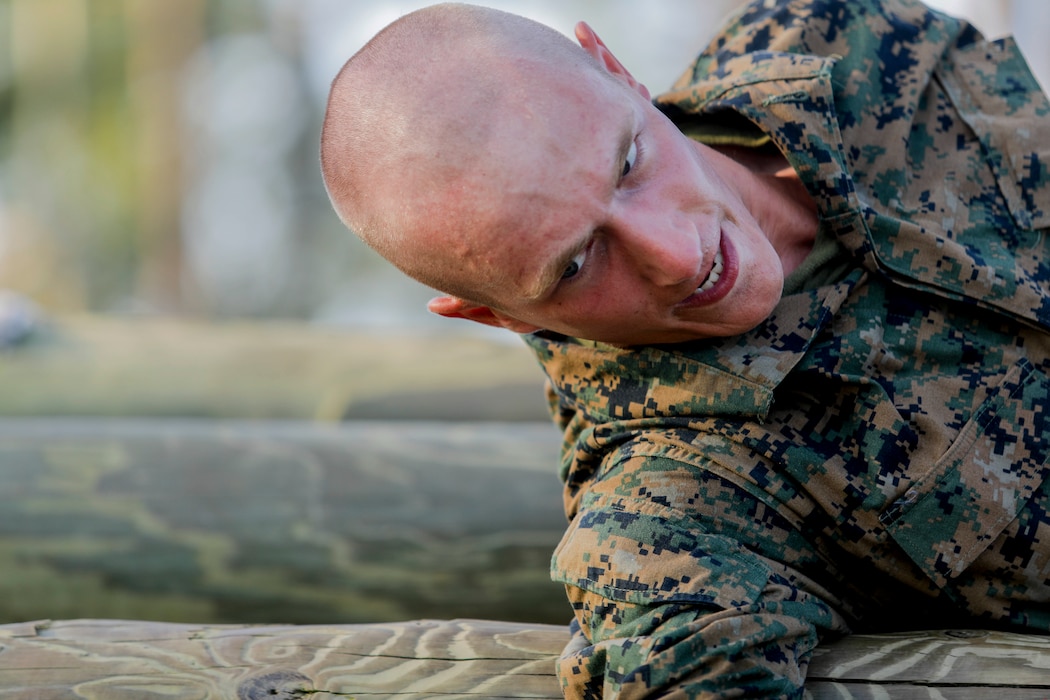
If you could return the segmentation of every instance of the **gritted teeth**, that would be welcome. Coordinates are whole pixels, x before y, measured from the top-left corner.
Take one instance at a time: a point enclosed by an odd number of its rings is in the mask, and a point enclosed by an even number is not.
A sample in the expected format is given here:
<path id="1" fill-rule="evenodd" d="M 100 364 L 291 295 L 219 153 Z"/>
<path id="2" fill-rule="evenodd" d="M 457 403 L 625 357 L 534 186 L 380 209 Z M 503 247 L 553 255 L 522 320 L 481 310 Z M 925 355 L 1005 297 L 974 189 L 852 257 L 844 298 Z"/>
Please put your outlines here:
<path id="1" fill-rule="evenodd" d="M 714 263 L 710 272 L 707 278 L 702 285 L 697 288 L 696 292 L 703 292 L 713 287 L 718 281 L 724 268 L 724 262 L 722 252 L 720 248 L 716 253 L 714 259 Z"/>

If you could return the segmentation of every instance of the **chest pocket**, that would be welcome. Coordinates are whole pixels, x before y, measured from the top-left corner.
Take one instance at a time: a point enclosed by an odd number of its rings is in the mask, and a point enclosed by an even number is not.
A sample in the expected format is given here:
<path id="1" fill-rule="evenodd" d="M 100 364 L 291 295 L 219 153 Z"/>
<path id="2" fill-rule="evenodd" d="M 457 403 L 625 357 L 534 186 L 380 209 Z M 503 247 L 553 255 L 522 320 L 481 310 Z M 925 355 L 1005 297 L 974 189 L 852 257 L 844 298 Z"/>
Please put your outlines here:
<path id="1" fill-rule="evenodd" d="M 1013 40 L 1006 38 L 991 42 L 982 42 L 953 53 L 951 61 L 937 71 L 937 75 L 962 120 L 971 128 L 979 140 L 1017 227 L 1024 230 L 1041 229 L 1050 226 L 1050 126 L 1050 104 Z"/>
<path id="2" fill-rule="evenodd" d="M 952 298 L 962 299 L 1050 329 L 1050 241 L 1044 233 L 1050 225 L 1050 105 L 1012 41 L 982 42 L 953 52 L 937 68 L 906 134 L 898 134 L 908 145 L 897 161 L 889 160 L 886 173 L 897 173 L 867 183 L 876 189 L 865 195 L 877 202 L 864 216 L 870 245 L 879 266 L 903 286 L 918 286 Z"/>
<path id="3" fill-rule="evenodd" d="M 880 519 L 892 537 L 931 579 L 940 586 L 961 573 L 978 557 L 1016 516 L 1050 471 L 1050 379 L 1027 360 L 1022 360 L 1008 373 L 1000 386 L 988 397 L 945 454 L 930 471 L 915 482 L 902 499 L 881 514 Z"/>

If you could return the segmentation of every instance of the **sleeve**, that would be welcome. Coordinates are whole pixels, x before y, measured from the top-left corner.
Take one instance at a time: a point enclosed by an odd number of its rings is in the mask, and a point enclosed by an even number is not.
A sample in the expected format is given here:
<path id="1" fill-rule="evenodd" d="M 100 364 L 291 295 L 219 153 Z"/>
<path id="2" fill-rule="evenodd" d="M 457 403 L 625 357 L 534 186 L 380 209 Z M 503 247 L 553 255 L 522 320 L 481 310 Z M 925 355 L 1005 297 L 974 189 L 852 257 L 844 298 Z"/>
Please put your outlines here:
<path id="1" fill-rule="evenodd" d="M 673 482 L 688 482 L 695 467 L 684 465 L 670 475 L 666 459 L 657 475 L 650 468 L 614 470 L 617 476 L 605 476 L 594 497 L 578 512 L 554 555 L 552 576 L 565 585 L 574 610 L 573 639 L 559 661 L 558 672 L 566 698 L 620 700 L 631 698 L 768 698 L 801 697 L 808 661 L 822 634 L 849 631 L 843 619 L 819 594 L 819 588 L 784 564 L 759 555 L 736 540 L 704 526 L 704 506 L 693 510 L 673 507 L 665 489 Z M 640 472 L 657 482 L 650 491 L 638 477 Z M 739 502 L 719 504 L 717 508 L 751 507 Z"/>

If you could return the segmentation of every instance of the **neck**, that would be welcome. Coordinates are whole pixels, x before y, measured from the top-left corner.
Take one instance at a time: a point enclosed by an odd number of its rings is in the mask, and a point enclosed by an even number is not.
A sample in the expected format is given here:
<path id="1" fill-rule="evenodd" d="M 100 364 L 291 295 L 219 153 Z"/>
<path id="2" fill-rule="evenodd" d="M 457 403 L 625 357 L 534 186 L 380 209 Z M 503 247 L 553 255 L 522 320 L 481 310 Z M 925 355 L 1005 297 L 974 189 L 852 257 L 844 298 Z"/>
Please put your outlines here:
<path id="1" fill-rule="evenodd" d="M 815 242 L 818 225 L 817 206 L 796 173 L 778 151 L 738 147 L 721 147 L 716 149 L 738 165 L 737 188 L 743 201 L 763 230 L 781 259 L 785 276 L 794 271 L 811 251 Z"/>
<path id="2" fill-rule="evenodd" d="M 793 169 L 787 168 L 772 175 L 761 175 L 760 178 L 765 179 L 776 203 L 772 221 L 764 226 L 767 235 L 780 256 L 786 275 L 794 271 L 811 252 L 815 242 L 818 226 L 818 217 L 816 205 Z"/>

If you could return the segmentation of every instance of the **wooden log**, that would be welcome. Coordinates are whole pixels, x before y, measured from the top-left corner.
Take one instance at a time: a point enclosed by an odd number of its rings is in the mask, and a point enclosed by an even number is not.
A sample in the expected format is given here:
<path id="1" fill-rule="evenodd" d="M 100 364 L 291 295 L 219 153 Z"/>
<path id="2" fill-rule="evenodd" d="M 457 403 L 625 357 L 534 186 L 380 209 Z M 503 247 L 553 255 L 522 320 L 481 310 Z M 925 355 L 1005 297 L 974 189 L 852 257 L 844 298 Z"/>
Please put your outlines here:
<path id="1" fill-rule="evenodd" d="M 530 351 L 515 336 L 337 330 L 300 323 L 196 322 L 161 319 L 126 319 L 91 316 L 70 316 L 58 318 L 17 346 L 3 349 L 0 365 L 0 416 L 156 416 L 205 418 L 339 420 L 359 418 L 457 420 L 548 420 L 540 371 Z"/>
<path id="2" fill-rule="evenodd" d="M 910 699 L 928 698 L 932 700 L 975 700 L 979 699 L 1016 700 L 1050 697 L 1050 637 L 985 630 L 940 630 L 849 636 L 818 648 L 810 668 L 807 683 L 808 695 L 817 700 L 848 698 L 855 700 Z"/>
<path id="3" fill-rule="evenodd" d="M 67 698 L 198 700 L 326 697 L 409 700 L 463 698 L 562 698 L 553 665 L 568 637 L 565 627 L 472 620 L 422 621 L 369 625 L 235 627 L 82 620 L 0 625 L 0 698 L 7 700 L 55 700 Z M 885 698 L 966 700 L 1044 698 L 1050 694 L 1050 638 L 997 632 L 956 630 L 853 636 L 821 646 L 810 668 L 806 696 L 815 700 Z"/>
<path id="4" fill-rule="evenodd" d="M 560 437 L 549 423 L 485 423 L 359 422 L 344 424 L 208 421 L 64 419 L 0 419 L 0 622 L 42 618 L 110 617 L 208 623 L 352 623 L 436 617 L 470 617 L 562 623 L 571 615 L 562 588 L 549 580 L 549 560 L 565 526 L 556 467 Z"/>
<path id="5" fill-rule="evenodd" d="M 568 637 L 564 627 L 459 620 L 446 622 L 428 621 L 356 626 L 255 627 L 249 628 L 86 621 L 0 626 L 0 695 L 3 699 L 85 697 L 115 700 L 152 698 L 243 699 L 322 697 L 373 698 L 437 698 L 460 697 L 501 698 L 561 698 L 552 661 Z"/>

